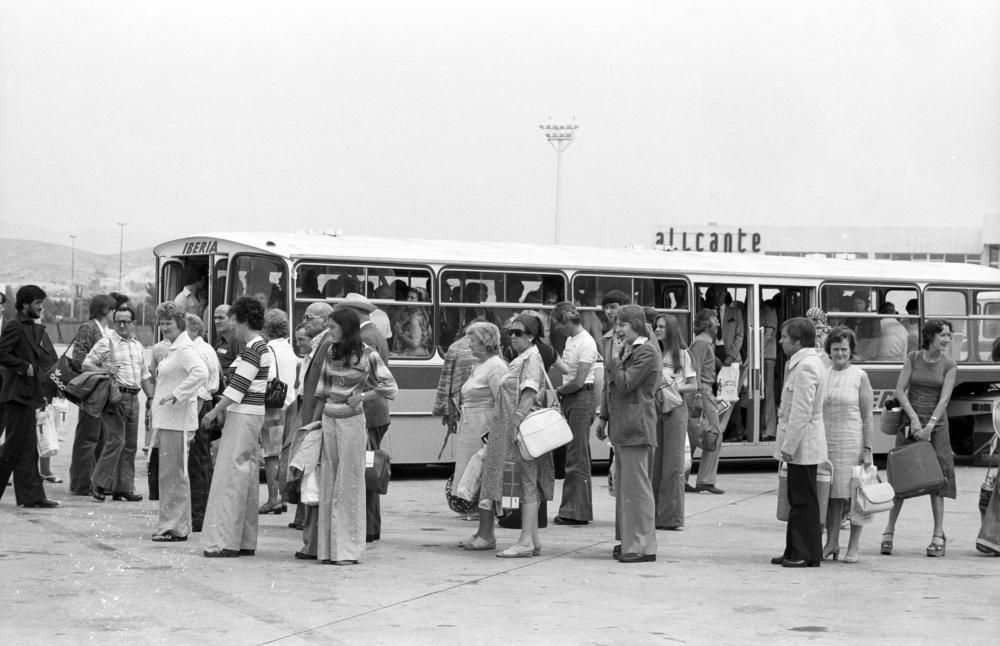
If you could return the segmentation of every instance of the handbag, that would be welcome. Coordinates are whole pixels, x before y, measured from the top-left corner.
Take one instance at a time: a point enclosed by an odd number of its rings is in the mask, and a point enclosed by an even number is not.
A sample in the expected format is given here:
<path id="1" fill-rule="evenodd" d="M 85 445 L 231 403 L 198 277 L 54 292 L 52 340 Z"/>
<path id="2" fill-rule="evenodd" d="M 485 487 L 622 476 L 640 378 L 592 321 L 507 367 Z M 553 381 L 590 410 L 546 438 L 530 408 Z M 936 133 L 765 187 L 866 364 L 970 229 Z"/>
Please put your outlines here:
<path id="1" fill-rule="evenodd" d="M 367 491 L 384 495 L 387 493 L 389 482 L 391 478 L 391 461 L 389 455 L 383 450 L 377 449 L 372 451 L 366 451 L 365 487 Z"/>
<path id="2" fill-rule="evenodd" d="M 893 486 L 896 497 L 903 499 L 920 496 L 936 492 L 945 487 L 947 483 L 934 449 L 929 441 L 913 441 L 890 450 L 887 459 L 887 471 L 889 483 Z"/>
<path id="3" fill-rule="evenodd" d="M 884 435 L 895 436 L 903 424 L 903 411 L 896 399 L 889 399 L 884 403 L 880 417 L 880 430 Z"/>
<path id="4" fill-rule="evenodd" d="M 274 361 L 275 373 L 275 378 L 267 382 L 264 400 L 264 405 L 266 410 L 279 410 L 285 407 L 287 391 L 287 384 L 280 379 L 280 373 L 276 354 L 269 348 Z"/>
<path id="5" fill-rule="evenodd" d="M 455 494 L 454 474 L 451 474 L 446 481 L 445 486 L 445 494 L 449 509 L 454 512 L 465 516 L 478 512 L 478 491 L 475 501 L 469 501 Z"/>
<path id="6" fill-rule="evenodd" d="M 698 418 L 693 419 L 691 423 L 696 424 L 697 434 L 697 445 L 704 452 L 714 451 L 718 449 L 721 436 L 720 432 L 712 425 L 710 421 L 704 414 L 704 409 Z"/>
<path id="7" fill-rule="evenodd" d="M 45 379 L 51 382 L 58 392 L 58 394 L 73 403 L 79 405 L 81 400 L 74 394 L 66 390 L 67 386 L 82 373 L 76 370 L 73 366 L 71 359 L 66 356 L 70 348 L 74 346 L 79 334 L 78 333 L 53 365 L 45 372 Z"/>
<path id="8" fill-rule="evenodd" d="M 854 475 L 858 476 L 858 485 L 853 498 L 851 512 L 852 521 L 856 524 L 866 524 L 874 514 L 891 510 L 895 496 L 895 492 L 890 483 L 882 479 L 874 465 L 867 468 L 860 466 L 854 467 Z"/>
<path id="9" fill-rule="evenodd" d="M 664 369 L 660 385 L 655 392 L 654 396 L 658 404 L 659 410 L 661 414 L 666 414 L 671 412 L 683 403 L 683 399 L 680 393 L 675 379 L 666 375 L 666 369 Z"/>
<path id="10" fill-rule="evenodd" d="M 567 421 L 560 411 L 556 399 L 555 406 L 545 407 L 531 412 L 523 418 L 519 425 L 515 440 L 522 458 L 527 461 L 536 459 L 555 449 L 570 443 L 573 438 L 572 431 Z M 547 374 L 546 379 L 549 390 L 553 390 Z"/>

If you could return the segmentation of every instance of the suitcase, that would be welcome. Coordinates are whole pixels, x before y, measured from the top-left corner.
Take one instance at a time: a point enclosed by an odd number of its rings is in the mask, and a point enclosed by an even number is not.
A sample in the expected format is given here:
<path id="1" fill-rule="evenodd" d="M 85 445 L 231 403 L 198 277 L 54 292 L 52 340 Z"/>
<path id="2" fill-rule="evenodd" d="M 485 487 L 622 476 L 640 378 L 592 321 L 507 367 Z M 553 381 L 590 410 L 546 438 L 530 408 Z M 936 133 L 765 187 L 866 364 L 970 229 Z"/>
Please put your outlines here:
<path id="1" fill-rule="evenodd" d="M 888 479 L 893 488 L 896 497 L 903 499 L 925 495 L 938 491 L 946 485 L 946 481 L 933 446 L 927 441 L 914 441 L 895 448 L 890 451 L 887 458 L 887 469 Z"/>

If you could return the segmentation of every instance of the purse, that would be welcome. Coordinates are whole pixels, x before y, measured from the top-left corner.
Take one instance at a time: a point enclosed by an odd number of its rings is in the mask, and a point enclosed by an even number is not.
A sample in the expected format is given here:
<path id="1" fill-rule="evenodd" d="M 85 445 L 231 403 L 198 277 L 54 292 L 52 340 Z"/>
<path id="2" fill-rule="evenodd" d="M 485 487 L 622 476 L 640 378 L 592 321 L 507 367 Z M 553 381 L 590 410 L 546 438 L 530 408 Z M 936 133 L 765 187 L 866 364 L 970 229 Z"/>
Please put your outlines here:
<path id="1" fill-rule="evenodd" d="M 903 424 L 903 411 L 896 399 L 889 399 L 883 404 L 882 411 L 880 415 L 880 430 L 884 435 L 895 436 Z"/>
<path id="2" fill-rule="evenodd" d="M 853 519 L 857 515 L 869 517 L 873 514 L 891 510 L 895 496 L 895 491 L 890 483 L 882 480 L 876 467 L 872 466 L 867 469 L 863 467 L 855 467 L 855 469 L 863 470 L 862 478 L 859 479 L 859 485 L 854 495 L 851 513 Z"/>
<path id="3" fill-rule="evenodd" d="M 702 414 L 691 423 L 696 424 L 698 441 L 697 445 L 703 452 L 714 451 L 718 449 L 721 436 L 720 432 L 713 426 L 702 410 Z"/>
<path id="4" fill-rule="evenodd" d="M 389 455 L 383 450 L 378 449 L 371 451 L 366 451 L 366 458 L 365 481 L 366 491 L 383 495 L 387 493 L 389 482 L 391 478 L 391 461 Z"/>
<path id="5" fill-rule="evenodd" d="M 571 442 L 573 438 L 572 431 L 567 421 L 558 408 L 558 403 L 556 399 L 553 407 L 549 401 L 550 406 L 533 411 L 523 418 L 519 425 L 515 440 L 522 458 L 526 461 L 534 460 L 554 450 Z M 548 390 L 554 390 L 547 374 L 546 379 Z"/>
<path id="6" fill-rule="evenodd" d="M 914 441 L 895 448 L 890 451 L 887 458 L 887 473 L 889 482 L 893 487 L 896 497 L 903 499 L 920 496 L 936 492 L 945 487 L 947 483 L 934 449 L 929 441 Z"/>
<path id="7" fill-rule="evenodd" d="M 287 384 L 280 379 L 280 373 L 276 354 L 269 348 L 274 361 L 275 373 L 275 378 L 267 382 L 264 400 L 264 405 L 266 410 L 279 410 L 285 407 L 287 391 Z"/>
<path id="8" fill-rule="evenodd" d="M 672 377 L 668 378 L 664 369 L 660 385 L 654 394 L 656 400 L 661 414 L 666 414 L 671 412 L 683 403 L 683 399 L 678 389 L 676 382 Z"/>

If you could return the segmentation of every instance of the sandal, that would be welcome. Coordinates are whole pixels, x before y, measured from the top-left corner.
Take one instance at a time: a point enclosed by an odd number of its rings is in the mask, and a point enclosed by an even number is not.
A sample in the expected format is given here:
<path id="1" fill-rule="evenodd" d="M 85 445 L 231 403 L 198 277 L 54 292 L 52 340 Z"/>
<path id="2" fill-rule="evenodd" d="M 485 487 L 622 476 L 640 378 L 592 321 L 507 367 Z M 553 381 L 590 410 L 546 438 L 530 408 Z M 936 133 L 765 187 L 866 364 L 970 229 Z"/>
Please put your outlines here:
<path id="1" fill-rule="evenodd" d="M 946 547 L 947 541 L 946 537 L 942 532 L 942 535 L 933 535 L 931 543 L 928 546 L 926 550 L 926 555 L 929 557 L 942 557 L 946 555 Z M 936 539 L 940 539 L 940 543 L 935 542 Z"/>
<path id="2" fill-rule="evenodd" d="M 893 550 L 893 542 L 894 532 L 884 532 L 882 535 L 882 540 L 880 546 L 880 553 L 884 555 L 891 555 Z"/>
<path id="3" fill-rule="evenodd" d="M 493 542 L 489 542 L 482 538 L 477 536 L 472 540 L 468 542 L 463 546 L 465 550 L 472 551 L 483 551 L 496 549 L 496 544 L 495 539 Z"/>

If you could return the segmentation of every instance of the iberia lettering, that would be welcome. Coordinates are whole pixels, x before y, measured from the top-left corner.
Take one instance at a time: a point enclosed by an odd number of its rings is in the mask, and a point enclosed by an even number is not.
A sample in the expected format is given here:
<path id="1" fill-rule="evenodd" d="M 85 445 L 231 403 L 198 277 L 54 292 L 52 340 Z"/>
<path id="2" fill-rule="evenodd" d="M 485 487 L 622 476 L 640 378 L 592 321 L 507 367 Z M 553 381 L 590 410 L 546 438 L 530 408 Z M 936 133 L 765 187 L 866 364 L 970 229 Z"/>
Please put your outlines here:
<path id="1" fill-rule="evenodd" d="M 191 255 L 216 253 L 218 242 L 214 240 L 199 240 L 185 243 L 180 255 Z"/>
<path id="2" fill-rule="evenodd" d="M 739 228 L 735 232 L 704 232 L 676 231 L 672 227 L 666 233 L 657 231 L 655 244 L 683 251 L 702 251 L 732 253 L 759 253 L 761 249 L 761 235 L 758 231 L 752 233 Z"/>

